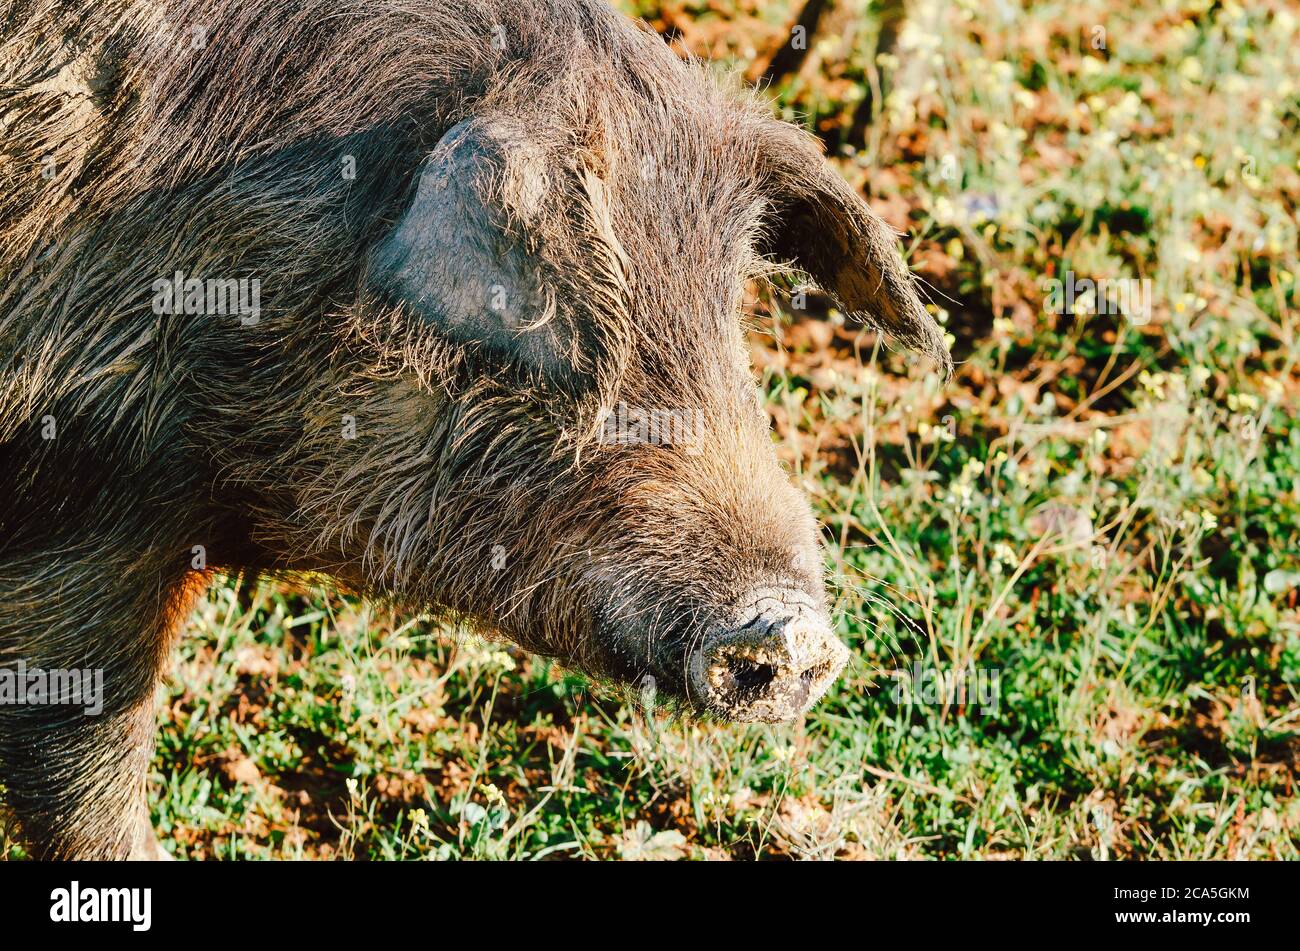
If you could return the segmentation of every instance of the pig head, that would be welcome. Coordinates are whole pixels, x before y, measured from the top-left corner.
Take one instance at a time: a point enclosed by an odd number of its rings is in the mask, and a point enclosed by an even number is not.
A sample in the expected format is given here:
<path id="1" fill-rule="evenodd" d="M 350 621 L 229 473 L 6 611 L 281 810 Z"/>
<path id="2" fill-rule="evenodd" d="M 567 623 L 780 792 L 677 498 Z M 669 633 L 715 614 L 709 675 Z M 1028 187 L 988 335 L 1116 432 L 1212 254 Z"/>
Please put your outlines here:
<path id="1" fill-rule="evenodd" d="M 741 297 L 747 279 L 762 275 L 776 258 L 811 272 L 846 305 L 947 363 L 941 336 L 917 299 L 889 234 L 803 137 L 707 83 L 700 73 L 647 42 L 641 56 L 684 84 L 679 95 L 655 94 L 590 65 L 558 95 L 485 102 L 447 131 L 414 173 L 409 199 L 390 231 L 369 251 L 357 319 L 365 326 L 378 317 L 395 341 L 422 341 L 407 371 L 439 369 L 424 397 L 439 420 L 436 470 L 421 476 L 411 452 L 405 465 L 421 486 L 417 522 L 401 525 L 376 513 L 368 540 L 392 543 L 375 562 L 397 569 L 392 590 L 446 606 L 521 644 L 602 677 L 646 685 L 695 709 L 734 721 L 785 722 L 820 699 L 849 656 L 828 618 L 817 526 L 805 499 L 779 465 L 743 335 Z M 382 462 L 373 458 L 328 464 L 330 493 L 345 484 L 341 464 L 358 474 L 377 472 Z M 380 426 L 396 438 L 402 427 L 394 420 Z"/>

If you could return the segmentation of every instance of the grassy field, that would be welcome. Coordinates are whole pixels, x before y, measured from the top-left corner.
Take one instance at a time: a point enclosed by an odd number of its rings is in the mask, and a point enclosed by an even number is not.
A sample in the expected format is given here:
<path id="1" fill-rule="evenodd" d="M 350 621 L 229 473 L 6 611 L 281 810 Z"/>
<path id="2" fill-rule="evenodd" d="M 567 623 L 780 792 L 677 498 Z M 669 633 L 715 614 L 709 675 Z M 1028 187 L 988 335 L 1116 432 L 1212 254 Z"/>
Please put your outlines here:
<path id="1" fill-rule="evenodd" d="M 843 171 L 907 240 L 909 258 L 951 334 L 959 373 L 945 386 L 926 365 L 890 351 L 816 300 L 793 316 L 781 295 L 755 289 L 753 350 L 788 467 L 815 500 L 834 584 L 837 624 L 855 659 L 828 699 L 793 727 L 730 727 L 648 718 L 626 696 L 513 650 L 330 593 L 227 578 L 196 610 L 164 691 L 151 791 L 158 831 L 178 858 L 1300 858 L 1300 375 L 1297 371 L 1297 198 L 1300 194 L 1300 20 L 1290 2 L 1047 2 L 913 0 L 891 51 L 876 57 L 878 16 L 865 0 L 840 0 L 822 20 L 800 69 L 772 86 L 782 110 L 821 135 Z M 717 0 L 683 5 L 629 4 L 681 47 L 753 79 L 797 12 L 784 2 Z M 1053 312 L 1051 280 L 1149 280 L 1149 313 Z M 889 87 L 870 123 L 860 103 L 885 77 Z"/>

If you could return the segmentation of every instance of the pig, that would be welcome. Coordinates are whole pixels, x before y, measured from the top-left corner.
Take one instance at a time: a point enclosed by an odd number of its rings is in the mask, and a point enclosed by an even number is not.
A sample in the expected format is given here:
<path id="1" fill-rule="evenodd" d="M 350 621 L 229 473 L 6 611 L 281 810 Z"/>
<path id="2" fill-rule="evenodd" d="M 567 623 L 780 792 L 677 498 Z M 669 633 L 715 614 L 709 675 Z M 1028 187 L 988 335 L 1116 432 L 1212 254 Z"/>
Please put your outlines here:
<path id="1" fill-rule="evenodd" d="M 951 371 L 944 335 L 923 307 L 892 233 L 825 160 L 814 139 L 598 0 L 158 0 L 8 0 L 0 69 L 0 668 L 84 672 L 103 683 L 98 702 L 62 687 L 37 702 L 0 702 L 0 780 L 17 835 L 38 858 L 166 858 L 149 822 L 145 779 L 155 732 L 154 694 L 183 621 L 214 572 L 330 578 L 346 591 L 437 614 L 614 684 L 648 685 L 686 712 L 727 721 L 785 722 L 807 711 L 837 678 L 849 653 L 831 629 L 816 520 L 778 462 L 742 331 L 745 282 L 794 268 L 822 286 L 840 308 Z"/>

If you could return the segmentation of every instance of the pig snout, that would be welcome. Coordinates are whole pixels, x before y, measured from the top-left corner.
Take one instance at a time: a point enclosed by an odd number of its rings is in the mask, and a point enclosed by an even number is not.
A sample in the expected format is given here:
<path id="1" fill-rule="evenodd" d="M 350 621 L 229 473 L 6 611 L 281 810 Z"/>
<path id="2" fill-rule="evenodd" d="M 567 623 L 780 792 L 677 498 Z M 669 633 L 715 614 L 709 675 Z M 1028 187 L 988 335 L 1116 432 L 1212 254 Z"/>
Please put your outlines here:
<path id="1" fill-rule="evenodd" d="M 699 649 L 694 653 L 688 675 L 690 698 L 713 714 L 732 721 L 777 723 L 791 720 L 811 707 L 837 678 L 848 660 L 848 649 L 834 636 L 826 616 L 800 592 L 793 590 L 771 590 L 757 595 L 739 615 L 735 624 L 714 626 L 704 637 Z"/>

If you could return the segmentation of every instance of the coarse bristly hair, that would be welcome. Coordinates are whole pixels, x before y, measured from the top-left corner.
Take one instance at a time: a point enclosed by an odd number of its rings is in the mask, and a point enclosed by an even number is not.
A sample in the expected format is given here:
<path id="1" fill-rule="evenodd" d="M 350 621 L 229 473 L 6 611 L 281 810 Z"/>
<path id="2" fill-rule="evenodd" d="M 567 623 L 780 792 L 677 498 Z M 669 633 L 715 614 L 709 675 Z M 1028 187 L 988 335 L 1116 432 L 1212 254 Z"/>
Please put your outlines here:
<path id="1" fill-rule="evenodd" d="M 787 263 L 810 274 L 848 310 L 951 369 L 941 332 L 923 309 L 889 231 L 826 164 L 809 136 L 774 119 L 760 100 L 727 88 L 598 0 L 177 0 L 11 0 L 0 5 L 0 514 L 0 663 L 105 669 L 106 712 L 93 723 L 60 707 L 0 708 L 0 775 L 24 836 L 41 855 L 153 855 L 142 783 L 153 731 L 152 694 L 181 618 L 213 569 L 327 573 L 358 592 L 453 615 L 595 674 L 630 683 L 650 673 L 670 696 L 681 695 L 685 660 L 707 622 L 734 617 L 749 590 L 773 583 L 798 590 L 825 612 L 816 523 L 777 463 L 740 328 L 741 293 L 747 276 Z M 174 276 L 259 282 L 257 317 L 159 309 L 158 283 Z M 609 443 L 607 418 L 624 406 L 669 409 L 694 422 L 689 445 Z M 478 294 L 501 294 L 501 308 L 483 307 Z"/>

